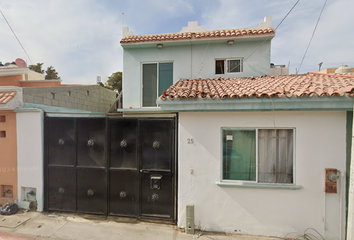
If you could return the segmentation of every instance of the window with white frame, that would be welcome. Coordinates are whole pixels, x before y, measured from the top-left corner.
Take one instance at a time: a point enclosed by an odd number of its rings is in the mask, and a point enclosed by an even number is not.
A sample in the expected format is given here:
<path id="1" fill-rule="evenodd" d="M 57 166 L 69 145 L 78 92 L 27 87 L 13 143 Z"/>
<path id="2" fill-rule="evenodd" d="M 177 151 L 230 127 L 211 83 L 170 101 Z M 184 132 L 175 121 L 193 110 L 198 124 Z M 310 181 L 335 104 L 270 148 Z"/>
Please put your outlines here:
<path id="1" fill-rule="evenodd" d="M 173 84 L 173 62 L 165 62 L 161 63 L 146 63 L 142 64 L 142 107 L 156 107 L 156 100 L 163 92 L 165 90 Z"/>
<path id="2" fill-rule="evenodd" d="M 243 59 L 241 58 L 236 58 L 234 59 L 216 59 L 215 62 L 215 74 L 236 73 L 244 72 L 243 71 Z"/>
<path id="3" fill-rule="evenodd" d="M 227 180 L 248 181 L 262 183 L 271 183 L 294 184 L 293 176 L 294 156 L 294 129 L 240 129 L 222 128 L 222 179 Z"/>

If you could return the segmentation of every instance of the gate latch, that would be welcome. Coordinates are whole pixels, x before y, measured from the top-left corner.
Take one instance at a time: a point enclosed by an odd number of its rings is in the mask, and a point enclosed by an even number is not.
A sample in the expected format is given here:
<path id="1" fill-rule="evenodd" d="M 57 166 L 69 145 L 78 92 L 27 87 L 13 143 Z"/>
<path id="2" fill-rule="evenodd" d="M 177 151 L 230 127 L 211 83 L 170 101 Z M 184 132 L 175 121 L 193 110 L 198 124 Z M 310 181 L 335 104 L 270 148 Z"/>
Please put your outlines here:
<path id="1" fill-rule="evenodd" d="M 162 175 L 158 175 L 157 174 L 153 175 L 150 175 L 150 189 L 160 189 L 161 185 L 161 181 Z"/>

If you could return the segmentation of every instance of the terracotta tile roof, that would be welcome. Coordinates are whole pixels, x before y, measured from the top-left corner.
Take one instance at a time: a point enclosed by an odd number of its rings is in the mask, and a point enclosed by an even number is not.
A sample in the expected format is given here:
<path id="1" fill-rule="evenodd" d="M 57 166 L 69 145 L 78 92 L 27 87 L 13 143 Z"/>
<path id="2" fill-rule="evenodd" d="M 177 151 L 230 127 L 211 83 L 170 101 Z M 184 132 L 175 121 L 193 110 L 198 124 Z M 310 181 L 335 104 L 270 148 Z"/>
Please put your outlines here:
<path id="1" fill-rule="evenodd" d="M 320 97 L 325 95 L 330 97 L 335 96 L 342 96 L 346 95 L 350 97 L 354 96 L 354 76 L 335 75 L 331 74 L 310 73 L 298 75 L 249 77 L 247 78 L 229 78 L 207 79 L 192 79 L 180 80 L 170 87 L 160 96 L 161 100 L 172 99 L 195 99 L 200 98 L 205 99 L 209 97 L 213 99 L 217 98 L 221 99 L 230 98 L 249 98 L 254 96 L 258 98 L 265 97 L 308 97 L 316 96 Z"/>
<path id="2" fill-rule="evenodd" d="M 8 103 L 11 99 L 13 99 L 17 92 L 15 91 L 11 91 L 9 92 L 0 92 L 0 104 L 4 104 Z"/>
<path id="3" fill-rule="evenodd" d="M 120 42 L 122 44 L 130 43 L 149 42 L 159 42 L 168 41 L 187 40 L 195 39 L 226 38 L 235 38 L 245 36 L 263 35 L 270 34 L 275 34 L 275 29 L 271 28 L 259 29 L 254 28 L 252 29 L 237 29 L 219 30 L 199 32 L 185 32 L 166 34 L 144 35 L 134 35 L 127 37 L 122 38 Z"/>

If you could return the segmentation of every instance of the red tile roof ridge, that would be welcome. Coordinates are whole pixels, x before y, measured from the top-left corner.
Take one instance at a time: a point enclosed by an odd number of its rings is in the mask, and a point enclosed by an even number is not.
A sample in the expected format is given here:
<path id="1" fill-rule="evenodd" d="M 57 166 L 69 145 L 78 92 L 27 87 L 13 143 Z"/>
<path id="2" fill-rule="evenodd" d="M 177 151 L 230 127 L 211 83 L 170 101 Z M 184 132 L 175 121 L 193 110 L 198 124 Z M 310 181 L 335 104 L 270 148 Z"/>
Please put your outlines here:
<path id="1" fill-rule="evenodd" d="M 215 30 L 199 32 L 189 32 L 167 33 L 158 34 L 140 35 L 133 35 L 122 38 L 120 42 L 121 44 L 141 42 L 154 42 L 169 41 L 169 40 L 176 41 L 180 40 L 203 39 L 226 38 L 233 38 L 246 35 L 250 36 L 253 35 L 276 34 L 276 30 L 273 28 L 244 28 L 242 29 L 229 29 Z"/>

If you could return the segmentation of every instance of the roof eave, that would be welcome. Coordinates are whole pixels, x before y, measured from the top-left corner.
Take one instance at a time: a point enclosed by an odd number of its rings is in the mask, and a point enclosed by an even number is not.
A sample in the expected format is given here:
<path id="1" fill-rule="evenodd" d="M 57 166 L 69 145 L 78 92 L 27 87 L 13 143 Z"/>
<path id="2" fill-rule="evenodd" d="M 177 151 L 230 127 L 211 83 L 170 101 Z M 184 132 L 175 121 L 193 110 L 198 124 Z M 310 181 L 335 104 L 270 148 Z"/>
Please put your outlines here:
<path id="1" fill-rule="evenodd" d="M 213 100 L 208 97 L 207 99 L 195 99 L 170 100 L 168 99 L 164 100 L 158 99 L 157 103 L 163 111 L 176 112 L 209 112 L 232 111 L 238 112 L 245 111 L 297 111 L 301 110 L 306 111 L 353 111 L 353 98 L 347 96 L 339 97 L 329 97 L 325 96 L 321 97 L 313 96 L 315 97 L 294 97 L 288 98 L 283 96 L 279 98 L 265 98 L 267 97 L 258 98 L 254 97 L 248 98 L 222 99 L 224 100 L 216 99 Z"/>
<path id="2" fill-rule="evenodd" d="M 3 68 L 0 71 L 0 77 L 7 76 L 21 75 L 24 74 L 28 73 L 29 69 L 27 68 L 11 68 L 7 69 Z"/>
<path id="3" fill-rule="evenodd" d="M 148 41 L 134 42 L 124 43 L 120 43 L 123 48 L 129 47 L 149 45 L 156 46 L 156 44 L 167 44 L 169 45 L 185 43 L 189 44 L 193 43 L 214 42 L 218 42 L 230 40 L 234 40 L 235 42 L 239 41 L 250 40 L 269 40 L 269 41 L 273 39 L 275 35 L 275 33 L 271 33 L 273 34 L 252 35 L 240 36 L 234 37 L 236 36 L 220 37 L 199 38 L 187 39 L 170 40 Z"/>

